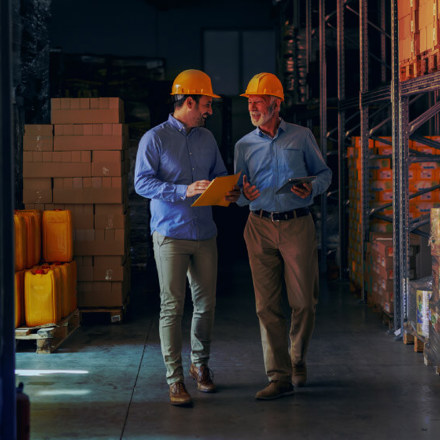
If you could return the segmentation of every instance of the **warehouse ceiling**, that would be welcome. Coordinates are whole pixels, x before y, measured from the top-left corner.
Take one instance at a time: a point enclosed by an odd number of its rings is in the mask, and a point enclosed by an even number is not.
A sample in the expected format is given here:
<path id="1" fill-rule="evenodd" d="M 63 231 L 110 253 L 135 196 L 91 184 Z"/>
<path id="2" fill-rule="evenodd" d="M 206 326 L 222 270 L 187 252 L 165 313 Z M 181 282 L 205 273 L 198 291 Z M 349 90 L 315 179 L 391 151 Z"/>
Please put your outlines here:
<path id="1" fill-rule="evenodd" d="M 172 9 L 183 8 L 191 6 L 196 6 L 205 2 L 202 0 L 150 0 L 145 0 L 145 2 L 154 6 L 160 10 L 168 10 Z"/>

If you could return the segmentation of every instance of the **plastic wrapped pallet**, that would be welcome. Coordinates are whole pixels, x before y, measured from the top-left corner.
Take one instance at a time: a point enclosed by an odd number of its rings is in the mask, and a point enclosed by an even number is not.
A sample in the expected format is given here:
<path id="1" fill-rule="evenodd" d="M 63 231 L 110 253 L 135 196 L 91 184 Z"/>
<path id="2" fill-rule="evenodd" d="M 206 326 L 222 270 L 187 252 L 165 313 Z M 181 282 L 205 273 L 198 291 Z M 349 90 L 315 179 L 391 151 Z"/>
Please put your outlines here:
<path id="1" fill-rule="evenodd" d="M 435 366 L 440 368 L 440 301 L 435 302 L 431 301 L 430 304 L 430 314 L 429 335 L 429 339 L 425 347 L 425 359 L 427 363 Z"/>
<path id="2" fill-rule="evenodd" d="M 429 338 L 429 324 L 430 320 L 429 301 L 432 294 L 432 289 L 433 281 L 432 277 L 427 277 L 415 280 L 409 282 L 408 313 L 408 323 L 417 335 L 427 339 Z"/>

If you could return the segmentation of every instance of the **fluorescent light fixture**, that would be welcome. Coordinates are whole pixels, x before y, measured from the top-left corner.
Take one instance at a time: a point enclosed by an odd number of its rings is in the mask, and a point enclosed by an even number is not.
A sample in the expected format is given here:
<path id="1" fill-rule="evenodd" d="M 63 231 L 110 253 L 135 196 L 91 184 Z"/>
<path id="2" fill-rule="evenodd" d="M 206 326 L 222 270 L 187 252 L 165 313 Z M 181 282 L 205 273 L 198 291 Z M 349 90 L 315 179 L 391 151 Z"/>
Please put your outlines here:
<path id="1" fill-rule="evenodd" d="M 15 373 L 20 376 L 39 376 L 57 374 L 70 374 L 74 375 L 79 374 L 86 374 L 90 373 L 86 370 L 33 370 L 17 369 L 16 368 Z"/>

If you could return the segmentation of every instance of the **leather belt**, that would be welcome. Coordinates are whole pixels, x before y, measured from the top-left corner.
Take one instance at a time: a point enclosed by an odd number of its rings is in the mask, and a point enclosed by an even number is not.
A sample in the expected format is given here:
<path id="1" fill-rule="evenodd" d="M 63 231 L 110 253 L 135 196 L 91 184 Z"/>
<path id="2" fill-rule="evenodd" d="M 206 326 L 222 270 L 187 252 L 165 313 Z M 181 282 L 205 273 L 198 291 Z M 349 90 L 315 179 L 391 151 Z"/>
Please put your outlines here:
<path id="1" fill-rule="evenodd" d="M 308 215 L 310 211 L 308 207 L 304 207 L 302 208 L 298 208 L 290 211 L 280 212 L 269 212 L 264 210 L 260 210 L 252 211 L 253 214 L 258 216 L 268 218 L 274 221 L 290 220 L 291 219 L 301 217 Z"/>

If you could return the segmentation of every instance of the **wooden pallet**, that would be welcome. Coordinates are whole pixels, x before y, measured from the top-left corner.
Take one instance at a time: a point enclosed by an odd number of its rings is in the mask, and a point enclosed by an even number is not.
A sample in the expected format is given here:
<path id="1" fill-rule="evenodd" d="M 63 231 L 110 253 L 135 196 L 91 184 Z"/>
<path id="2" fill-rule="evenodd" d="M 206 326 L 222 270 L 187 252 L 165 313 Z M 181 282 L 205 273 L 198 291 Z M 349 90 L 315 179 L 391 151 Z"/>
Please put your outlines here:
<path id="1" fill-rule="evenodd" d="M 435 72 L 439 70 L 440 58 L 440 52 L 438 48 L 434 50 L 425 52 L 419 56 L 420 60 L 421 72 L 422 75 L 431 73 Z"/>
<path id="2" fill-rule="evenodd" d="M 425 342 L 424 338 L 407 329 L 405 329 L 403 333 L 403 341 L 405 345 L 413 345 L 414 343 L 414 352 L 423 353 L 424 351 L 425 346 Z"/>
<path id="3" fill-rule="evenodd" d="M 120 323 L 124 321 L 126 317 L 126 310 L 127 306 L 126 304 L 120 307 L 108 308 L 80 308 L 81 320 L 82 323 L 85 318 L 90 321 L 95 319 L 95 321 L 104 319 L 109 320 L 111 324 Z"/>
<path id="4" fill-rule="evenodd" d="M 422 65 L 419 59 L 412 59 L 412 60 L 408 60 L 405 62 L 400 63 L 400 82 L 405 81 L 422 75 Z"/>
<path id="5" fill-rule="evenodd" d="M 30 341 L 36 340 L 36 353 L 43 354 L 48 354 L 54 352 L 79 326 L 79 312 L 78 309 L 56 324 L 49 324 L 33 327 L 20 327 L 15 329 L 15 336 L 16 342 L 25 340 Z"/>

